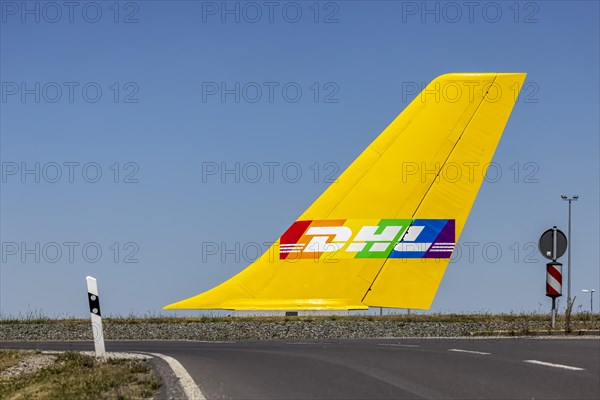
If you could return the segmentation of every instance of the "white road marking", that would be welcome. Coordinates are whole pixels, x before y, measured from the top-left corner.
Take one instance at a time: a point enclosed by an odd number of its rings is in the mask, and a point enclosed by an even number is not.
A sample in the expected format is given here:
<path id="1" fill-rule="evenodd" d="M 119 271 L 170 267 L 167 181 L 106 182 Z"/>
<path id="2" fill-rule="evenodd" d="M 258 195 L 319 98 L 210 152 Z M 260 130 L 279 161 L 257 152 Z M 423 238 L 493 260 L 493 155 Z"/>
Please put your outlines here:
<path id="1" fill-rule="evenodd" d="M 534 364 L 546 366 L 550 367 L 559 368 L 576 371 L 581 371 L 586 369 L 583 368 L 570 366 L 566 365 L 550 363 L 537 360 L 523 360 L 524 362 Z"/>
<path id="2" fill-rule="evenodd" d="M 171 368 L 178 379 L 186 396 L 190 400 L 206 400 L 206 399 L 193 379 L 179 361 L 172 357 L 168 356 L 158 353 L 149 353 L 152 355 L 160 358 L 167 362 Z"/>
<path id="3" fill-rule="evenodd" d="M 395 344 L 381 343 L 377 345 L 383 346 L 387 346 L 402 347 L 420 347 L 419 345 L 405 344 Z"/>
<path id="4" fill-rule="evenodd" d="M 477 351 L 466 350 L 460 349 L 448 349 L 448 351 L 456 352 L 460 352 L 473 354 L 484 355 L 489 355 L 492 353 Z"/>

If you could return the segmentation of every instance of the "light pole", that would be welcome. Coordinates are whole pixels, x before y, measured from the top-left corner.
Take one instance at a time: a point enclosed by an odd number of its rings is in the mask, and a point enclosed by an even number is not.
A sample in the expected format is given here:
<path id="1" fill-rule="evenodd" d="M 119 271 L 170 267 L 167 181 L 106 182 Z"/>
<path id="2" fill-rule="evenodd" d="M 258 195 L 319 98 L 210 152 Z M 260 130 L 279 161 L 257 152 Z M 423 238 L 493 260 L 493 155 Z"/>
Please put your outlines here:
<path id="1" fill-rule="evenodd" d="M 587 290 L 589 289 L 583 289 L 582 292 L 588 293 L 589 291 L 590 295 L 590 313 L 593 314 L 593 294 L 595 291 L 595 289 Z"/>
<path id="2" fill-rule="evenodd" d="M 568 270 L 567 274 L 568 278 L 567 295 L 567 307 L 569 307 L 571 302 L 571 205 L 572 201 L 578 201 L 578 195 L 576 195 L 569 197 L 565 195 L 561 195 L 562 200 L 568 201 L 568 241 L 567 239 L 568 245 L 568 263 L 567 270 Z"/>

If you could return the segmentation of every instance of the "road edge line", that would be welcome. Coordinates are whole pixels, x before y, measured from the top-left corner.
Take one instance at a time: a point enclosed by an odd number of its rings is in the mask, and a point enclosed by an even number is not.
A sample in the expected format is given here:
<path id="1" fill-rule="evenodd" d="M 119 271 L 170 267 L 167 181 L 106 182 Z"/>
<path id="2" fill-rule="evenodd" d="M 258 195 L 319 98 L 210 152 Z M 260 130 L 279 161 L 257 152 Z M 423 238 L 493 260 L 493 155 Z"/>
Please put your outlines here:
<path id="1" fill-rule="evenodd" d="M 166 362 L 169 366 L 175 375 L 178 379 L 181 386 L 186 396 L 190 400 L 206 400 L 206 397 L 205 397 L 196 383 L 183 366 L 179 361 L 172 357 L 158 353 L 147 353 L 153 356 L 160 358 Z"/>

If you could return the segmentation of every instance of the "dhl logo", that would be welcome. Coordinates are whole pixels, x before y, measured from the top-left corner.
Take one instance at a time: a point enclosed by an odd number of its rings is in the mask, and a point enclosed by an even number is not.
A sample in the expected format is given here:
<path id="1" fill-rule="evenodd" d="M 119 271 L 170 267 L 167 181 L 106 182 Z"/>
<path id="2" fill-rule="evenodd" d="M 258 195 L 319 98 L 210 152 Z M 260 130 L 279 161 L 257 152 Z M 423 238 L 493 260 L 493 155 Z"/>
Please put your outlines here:
<path id="1" fill-rule="evenodd" d="M 281 236 L 279 246 L 280 259 L 304 259 L 309 258 L 316 259 L 327 253 L 333 253 L 334 258 L 450 258 L 455 246 L 455 219 L 376 219 L 374 220 L 309 220 L 297 221 Z"/>

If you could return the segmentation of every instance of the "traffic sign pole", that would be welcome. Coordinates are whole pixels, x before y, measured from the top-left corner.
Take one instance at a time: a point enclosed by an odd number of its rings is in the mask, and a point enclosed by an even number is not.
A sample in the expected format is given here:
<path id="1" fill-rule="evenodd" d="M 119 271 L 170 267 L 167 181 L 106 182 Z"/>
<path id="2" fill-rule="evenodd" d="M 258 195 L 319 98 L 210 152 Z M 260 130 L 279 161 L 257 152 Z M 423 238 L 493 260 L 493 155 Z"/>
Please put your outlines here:
<path id="1" fill-rule="evenodd" d="M 552 228 L 545 231 L 541 236 L 539 242 L 539 250 L 542 255 L 552 261 L 547 264 L 546 285 L 546 296 L 551 297 L 552 301 L 551 317 L 552 321 L 552 328 L 556 327 L 556 298 L 562 296 L 562 264 L 556 261 L 559 258 L 564 254 L 567 248 L 568 241 L 563 232 L 559 230 L 555 225 Z"/>
<path id="2" fill-rule="evenodd" d="M 551 318 L 551 327 L 554 328 L 555 328 L 556 324 L 556 298 L 554 297 L 552 297 L 552 301 Z"/>
<path id="3" fill-rule="evenodd" d="M 552 236 L 553 241 L 553 245 L 552 256 L 554 261 L 556 260 L 557 250 L 557 227 L 555 226 L 551 229 L 553 229 Z"/>

